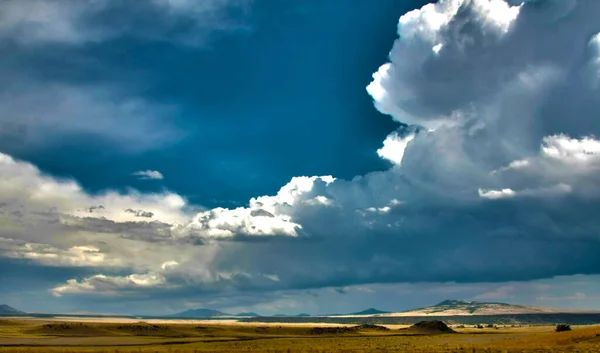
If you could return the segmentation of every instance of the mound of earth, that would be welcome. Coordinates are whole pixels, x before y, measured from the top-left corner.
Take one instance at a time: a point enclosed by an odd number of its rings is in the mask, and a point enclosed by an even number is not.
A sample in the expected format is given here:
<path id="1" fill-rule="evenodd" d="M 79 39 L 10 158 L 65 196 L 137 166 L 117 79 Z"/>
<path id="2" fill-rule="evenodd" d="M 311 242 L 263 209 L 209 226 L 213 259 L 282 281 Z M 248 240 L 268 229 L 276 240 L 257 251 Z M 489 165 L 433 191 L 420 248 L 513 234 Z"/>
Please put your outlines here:
<path id="1" fill-rule="evenodd" d="M 361 325 L 353 327 L 356 328 L 358 330 L 370 330 L 385 331 L 389 331 L 390 329 L 384 326 L 377 325 L 373 324 L 363 324 Z"/>
<path id="2" fill-rule="evenodd" d="M 19 323 L 13 320 L 0 319 L 0 326 L 15 326 L 19 324 Z"/>
<path id="3" fill-rule="evenodd" d="M 370 330 L 385 331 L 389 331 L 388 327 L 371 324 L 363 324 L 358 326 L 348 327 L 316 327 L 312 328 L 308 333 L 317 335 L 328 334 L 339 334 L 356 333 L 361 330 Z"/>
<path id="4" fill-rule="evenodd" d="M 331 334 L 338 334 L 355 333 L 358 331 L 357 327 L 315 327 L 311 329 L 310 328 L 309 333 L 312 334 L 316 335 Z"/>
<path id="5" fill-rule="evenodd" d="M 65 335 L 72 336 L 96 336 L 106 334 L 105 331 L 98 328 L 89 326 L 82 323 L 48 323 L 28 331 L 28 333 L 46 335 L 61 336 Z"/>
<path id="6" fill-rule="evenodd" d="M 143 322 L 139 322 L 134 324 L 126 324 L 118 326 L 116 330 L 138 334 L 152 334 L 166 332 L 170 332 L 171 330 L 169 326 L 165 325 L 160 325 L 150 324 Z"/>
<path id="7" fill-rule="evenodd" d="M 408 328 L 409 331 L 423 332 L 432 334 L 437 333 L 454 333 L 456 332 L 452 329 L 445 323 L 441 321 L 434 320 L 432 321 L 421 321 Z"/>
<path id="8" fill-rule="evenodd" d="M 138 336 L 157 336 L 180 337 L 186 337 L 191 336 L 187 333 L 174 330 L 168 325 L 161 325 L 151 324 L 144 322 L 139 322 L 134 324 L 124 324 L 116 327 L 116 331 L 117 330 L 123 333 L 127 333 L 132 334 Z"/>

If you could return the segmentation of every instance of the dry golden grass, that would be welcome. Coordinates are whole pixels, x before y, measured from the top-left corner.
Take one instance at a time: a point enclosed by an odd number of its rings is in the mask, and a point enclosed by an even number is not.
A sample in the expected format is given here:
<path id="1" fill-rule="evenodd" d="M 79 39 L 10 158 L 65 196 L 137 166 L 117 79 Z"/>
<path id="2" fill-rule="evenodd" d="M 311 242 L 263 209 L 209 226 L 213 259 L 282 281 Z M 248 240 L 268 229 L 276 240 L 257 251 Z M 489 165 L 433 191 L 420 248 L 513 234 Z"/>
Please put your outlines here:
<path id="1" fill-rule="evenodd" d="M 37 320 L 0 319 L 0 352 L 45 353 L 87 352 L 92 353 L 122 353 L 247 352 L 296 353 L 347 352 L 553 352 L 600 352 L 600 326 L 574 327 L 573 331 L 557 333 L 549 326 L 489 329 L 477 329 L 471 328 L 457 329 L 457 334 L 421 335 L 406 334 L 411 331 L 394 329 L 388 331 L 370 330 L 337 334 L 312 334 L 314 325 L 265 325 L 258 323 L 251 325 L 203 323 L 179 323 L 175 324 L 151 323 L 66 322 Z"/>

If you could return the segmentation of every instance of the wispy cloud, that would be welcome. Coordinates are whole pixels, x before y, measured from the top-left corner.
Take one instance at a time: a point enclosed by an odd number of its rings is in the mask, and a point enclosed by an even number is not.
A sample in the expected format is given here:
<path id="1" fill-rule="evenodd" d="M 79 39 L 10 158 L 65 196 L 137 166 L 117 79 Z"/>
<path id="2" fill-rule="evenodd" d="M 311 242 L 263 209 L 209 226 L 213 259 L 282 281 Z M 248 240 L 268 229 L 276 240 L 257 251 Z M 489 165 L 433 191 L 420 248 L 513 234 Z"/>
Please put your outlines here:
<path id="1" fill-rule="evenodd" d="M 160 180 L 164 179 L 164 178 L 163 174 L 158 171 L 154 170 L 147 170 L 143 171 L 138 171 L 131 174 L 139 177 L 139 179 L 146 180 Z"/>
<path id="2" fill-rule="evenodd" d="M 244 26 L 228 15 L 227 9 L 231 7 L 245 8 L 250 1 L 244 0 L 211 0 L 193 1 L 151 0 L 126 1 L 108 0 L 85 2 L 74 0 L 7 0 L 0 2 L 0 36 L 25 45 L 35 45 L 51 43 L 74 45 L 109 40 L 123 35 L 127 35 L 150 40 L 175 40 L 187 45 L 200 45 L 206 42 L 212 31 L 235 30 Z"/>

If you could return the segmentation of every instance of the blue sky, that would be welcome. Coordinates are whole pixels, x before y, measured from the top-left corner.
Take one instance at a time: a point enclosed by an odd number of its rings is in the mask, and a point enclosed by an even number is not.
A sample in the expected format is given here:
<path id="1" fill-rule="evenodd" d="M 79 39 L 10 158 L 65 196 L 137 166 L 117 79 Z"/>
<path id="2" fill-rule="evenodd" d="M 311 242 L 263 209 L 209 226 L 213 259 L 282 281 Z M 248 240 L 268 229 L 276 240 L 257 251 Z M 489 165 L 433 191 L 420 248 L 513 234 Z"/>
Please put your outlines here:
<path id="1" fill-rule="evenodd" d="M 580 309 L 596 309 L 600 268 L 598 233 L 600 146 L 597 112 L 600 107 L 600 6 L 593 1 L 513 0 L 368 1 L 164 0 L 124 1 L 102 0 L 86 7 L 77 1 L 11 0 L 0 3 L 0 47 L 5 54 L 0 66 L 0 213 L 0 301 L 26 311 L 90 311 L 162 314 L 198 307 L 260 312 L 265 314 L 351 312 L 374 306 L 386 310 L 401 310 L 449 299 L 489 300 Z"/>
<path id="2" fill-rule="evenodd" d="M 54 175 L 75 178 L 90 192 L 131 186 L 143 191 L 155 191 L 163 187 L 185 196 L 194 203 L 210 207 L 243 204 L 252 196 L 273 193 L 294 176 L 333 174 L 344 179 L 389 167 L 374 153 L 384 138 L 397 125 L 376 112 L 364 88 L 370 81 L 373 72 L 387 56 L 390 43 L 394 41 L 397 16 L 418 4 L 387 0 L 375 8 L 366 1 L 355 1 L 340 12 L 340 2 L 302 1 L 256 1 L 233 3 L 227 10 L 227 21 L 236 23 L 233 29 L 208 32 L 206 43 L 190 46 L 169 38 L 155 42 L 126 33 L 106 41 L 85 43 L 74 48 L 70 43 L 52 43 L 15 53 L 13 65 L 45 80 L 76 85 L 115 85 L 119 87 L 134 87 L 137 98 L 171 109 L 156 128 L 160 131 L 148 131 L 132 122 L 128 129 L 144 131 L 141 136 L 135 131 L 123 131 L 123 140 L 113 141 L 110 133 L 93 140 L 79 134 L 47 143 L 43 148 L 28 148 L 25 138 L 20 144 L 7 143 L 3 149 L 16 157 L 28 160 Z M 135 182 L 127 173 L 148 168 L 164 171 L 169 177 L 160 183 Z M 141 15 L 123 14 L 129 21 L 144 20 Z M 156 134 L 162 138 L 146 138 L 145 133 Z M 128 141 L 133 136 L 140 141 Z"/>

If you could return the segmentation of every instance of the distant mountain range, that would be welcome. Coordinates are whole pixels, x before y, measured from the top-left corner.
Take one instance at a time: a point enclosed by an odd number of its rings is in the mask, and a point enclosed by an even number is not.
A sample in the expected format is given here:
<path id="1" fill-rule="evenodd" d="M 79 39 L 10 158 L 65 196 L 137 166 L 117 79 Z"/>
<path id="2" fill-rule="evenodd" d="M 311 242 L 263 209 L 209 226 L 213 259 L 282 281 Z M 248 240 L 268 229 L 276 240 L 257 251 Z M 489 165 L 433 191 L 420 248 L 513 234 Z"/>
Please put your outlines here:
<path id="1" fill-rule="evenodd" d="M 433 306 L 399 312 L 388 312 L 372 308 L 357 312 L 345 314 L 314 315 L 316 316 L 331 317 L 407 317 L 430 316 L 464 316 L 487 315 L 541 314 L 558 313 L 577 313 L 577 311 L 546 308 L 522 305 L 518 305 L 494 302 L 467 301 L 457 300 L 445 300 Z M 173 315 L 173 317 L 188 318 L 241 317 L 257 317 L 261 315 L 254 313 L 241 313 L 236 315 L 210 309 L 192 309 Z M 270 317 L 290 318 L 295 317 L 315 317 L 311 315 L 303 313 L 296 315 L 277 314 Z"/>
<path id="2" fill-rule="evenodd" d="M 18 310 L 9 306 L 5 304 L 1 304 L 0 307 L 0 315 L 8 316 L 9 315 L 22 315 L 26 314 L 25 312 Z"/>
<path id="3" fill-rule="evenodd" d="M 270 316 L 272 318 L 299 319 L 330 318 L 337 317 L 341 319 L 355 317 L 367 318 L 372 317 L 381 318 L 422 317 L 481 316 L 516 315 L 526 314 L 530 315 L 545 314 L 596 314 L 600 315 L 600 311 L 582 311 L 558 309 L 493 302 L 489 302 L 454 300 L 445 300 L 435 305 L 401 312 L 387 312 L 372 308 L 361 311 L 346 314 L 312 315 L 305 313 L 294 315 L 279 314 Z M 223 318 L 248 320 L 255 319 L 263 320 L 268 318 L 253 312 L 241 312 L 237 314 L 232 314 L 213 309 L 200 308 L 188 310 L 167 316 L 171 318 L 200 319 L 205 318 Z M 0 309 L 0 316 L 16 316 L 23 315 L 46 316 L 53 316 L 53 314 L 29 314 L 2 303 Z M 81 316 L 113 316 L 106 314 L 80 313 Z M 68 316 L 80 316 L 74 314 Z"/>
<path id="4" fill-rule="evenodd" d="M 221 317 L 225 318 L 244 317 L 261 317 L 263 316 L 253 312 L 244 312 L 237 314 L 232 314 L 212 309 L 199 308 L 201 309 L 192 309 L 168 316 L 170 317 L 183 318 L 214 318 Z M 370 308 L 363 311 L 353 313 L 345 314 L 317 315 L 318 316 L 360 316 L 384 314 L 389 313 L 374 308 Z M 278 314 L 272 315 L 271 317 L 311 317 L 314 316 L 306 313 L 301 313 L 296 315 Z"/>

